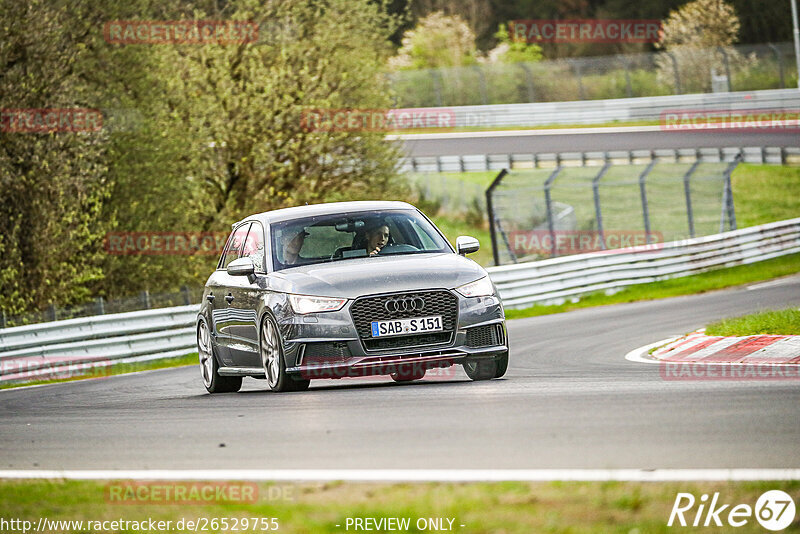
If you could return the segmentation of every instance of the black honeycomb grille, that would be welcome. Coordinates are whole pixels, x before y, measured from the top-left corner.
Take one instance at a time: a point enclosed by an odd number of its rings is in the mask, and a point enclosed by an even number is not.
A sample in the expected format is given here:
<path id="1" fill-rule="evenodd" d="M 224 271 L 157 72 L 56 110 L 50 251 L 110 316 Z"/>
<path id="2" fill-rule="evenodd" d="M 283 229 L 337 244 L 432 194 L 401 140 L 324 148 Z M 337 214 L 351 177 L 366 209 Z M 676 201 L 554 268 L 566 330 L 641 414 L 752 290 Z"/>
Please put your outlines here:
<path id="1" fill-rule="evenodd" d="M 504 345 L 504 334 L 502 324 L 494 324 L 467 329 L 466 345 L 473 348 L 482 347 Z"/>
<path id="2" fill-rule="evenodd" d="M 304 357 L 307 361 L 311 359 L 330 361 L 343 361 L 351 357 L 351 353 L 346 342 L 315 342 L 313 343 L 307 343 L 305 348 Z"/>
<path id="3" fill-rule="evenodd" d="M 441 344 L 450 342 L 457 325 L 458 305 L 458 298 L 450 292 L 445 290 L 413 292 L 359 298 L 352 305 L 350 311 L 354 324 L 366 350 L 383 350 Z M 443 332 L 404 336 L 399 336 L 380 338 L 373 338 L 371 332 L 371 322 L 376 321 L 417 317 L 442 316 Z M 425 302 L 424 308 L 420 310 L 407 311 L 391 313 L 384 308 L 387 301 L 398 297 L 409 298 L 422 298 Z"/>

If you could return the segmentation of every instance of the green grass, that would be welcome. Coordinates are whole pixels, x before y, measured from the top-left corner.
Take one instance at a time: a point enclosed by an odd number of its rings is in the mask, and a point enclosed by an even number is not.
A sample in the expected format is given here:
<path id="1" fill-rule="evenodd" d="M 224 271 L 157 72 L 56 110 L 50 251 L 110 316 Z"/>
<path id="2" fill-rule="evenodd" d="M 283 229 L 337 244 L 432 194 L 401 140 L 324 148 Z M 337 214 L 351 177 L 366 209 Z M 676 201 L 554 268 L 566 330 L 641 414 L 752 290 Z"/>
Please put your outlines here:
<path id="1" fill-rule="evenodd" d="M 468 256 L 471 259 L 482 265 L 491 265 L 493 261 L 492 256 L 491 239 L 489 230 L 484 228 L 471 225 L 459 218 L 444 216 L 440 215 L 431 218 L 437 226 L 445 235 L 454 247 L 456 238 L 461 235 L 468 235 L 474 237 L 479 240 L 481 247 L 479 251 Z"/>
<path id="2" fill-rule="evenodd" d="M 539 125 L 535 126 L 527 125 L 523 125 L 495 127 L 483 126 L 461 127 L 439 128 L 417 128 L 391 131 L 386 133 L 393 135 L 434 133 L 465 132 L 494 131 L 535 130 L 565 129 L 580 128 L 595 128 L 629 126 L 656 126 L 660 124 L 660 120 L 639 120 L 637 121 L 609 121 L 601 123 L 594 123 L 588 124 L 584 123 Z"/>
<path id="3" fill-rule="evenodd" d="M 666 526 L 678 491 L 696 495 L 720 493 L 720 503 L 747 504 L 754 507 L 759 496 L 769 489 L 785 490 L 797 503 L 800 498 L 800 483 L 795 481 L 634 483 L 628 482 L 562 482 L 540 483 L 512 482 L 488 483 L 358 483 L 341 482 L 313 483 L 259 483 L 255 502 L 217 502 L 197 504 L 162 503 L 148 500 L 120 503 L 110 500 L 112 489 L 123 481 L 0 480 L 0 496 L 4 517 L 32 521 L 35 528 L 40 517 L 56 520 L 114 520 L 137 521 L 149 519 L 175 522 L 180 519 L 215 518 L 277 518 L 280 533 L 327 533 L 346 532 L 347 517 L 410 518 L 410 532 L 420 532 L 415 528 L 418 518 L 453 518 L 453 531 L 466 534 L 485 533 L 527 534 L 532 533 L 666 533 L 675 529 Z M 752 517 L 748 523 L 735 531 L 744 533 L 765 531 Z M 708 528 L 676 527 L 682 532 L 706 532 Z M 799 532 L 800 528 L 796 522 L 783 532 Z M 156 484 L 162 487 L 174 486 L 175 482 L 163 481 Z M 75 527 L 58 530 L 65 532 L 77 532 Z M 84 523 L 83 532 L 91 531 Z"/>
<path id="4" fill-rule="evenodd" d="M 0 389 L 6 389 L 24 386 L 48 384 L 93 378 L 102 378 L 110 376 L 159 369 L 193 365 L 198 364 L 198 353 L 192 353 L 181 357 L 161 359 L 143 362 L 113 364 L 107 367 L 90 368 L 80 374 L 63 378 L 59 378 L 43 380 L 37 380 L 20 383 L 8 383 L 0 384 Z"/>
<path id="5" fill-rule="evenodd" d="M 628 287 L 611 295 L 600 292 L 581 296 L 580 300 L 559 305 L 537 305 L 522 309 L 506 309 L 506 318 L 511 319 L 558 313 L 589 307 L 696 294 L 789 275 L 800 272 L 800 254 L 795 254 L 756 263 L 715 270 L 695 275 Z"/>
<path id="6" fill-rule="evenodd" d="M 800 217 L 800 167 L 794 167 L 770 165 L 740 164 L 732 175 L 732 184 L 737 221 L 740 228 L 776 221 Z"/>
<path id="7" fill-rule="evenodd" d="M 706 329 L 706 335 L 721 336 L 774 335 L 800 335 L 800 310 L 796 309 L 784 309 L 786 310 L 766 311 L 723 320 L 709 325 Z"/>

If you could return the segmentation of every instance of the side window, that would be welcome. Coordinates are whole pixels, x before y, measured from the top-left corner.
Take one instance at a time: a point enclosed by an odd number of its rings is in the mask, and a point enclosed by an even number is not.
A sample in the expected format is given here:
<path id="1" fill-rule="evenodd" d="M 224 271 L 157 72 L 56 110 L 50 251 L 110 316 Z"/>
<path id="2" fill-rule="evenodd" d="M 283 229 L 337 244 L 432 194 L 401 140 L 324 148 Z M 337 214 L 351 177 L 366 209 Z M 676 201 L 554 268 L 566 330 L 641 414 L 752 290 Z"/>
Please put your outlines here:
<path id="1" fill-rule="evenodd" d="M 234 260 L 238 258 L 242 249 L 249 226 L 249 224 L 245 224 L 240 226 L 232 232 L 222 256 L 219 266 L 219 268 L 224 269 Z"/>
<path id="2" fill-rule="evenodd" d="M 254 262 L 256 272 L 265 272 L 264 257 L 264 249 L 263 228 L 260 223 L 254 222 L 251 226 L 245 241 L 241 257 L 248 257 Z"/>

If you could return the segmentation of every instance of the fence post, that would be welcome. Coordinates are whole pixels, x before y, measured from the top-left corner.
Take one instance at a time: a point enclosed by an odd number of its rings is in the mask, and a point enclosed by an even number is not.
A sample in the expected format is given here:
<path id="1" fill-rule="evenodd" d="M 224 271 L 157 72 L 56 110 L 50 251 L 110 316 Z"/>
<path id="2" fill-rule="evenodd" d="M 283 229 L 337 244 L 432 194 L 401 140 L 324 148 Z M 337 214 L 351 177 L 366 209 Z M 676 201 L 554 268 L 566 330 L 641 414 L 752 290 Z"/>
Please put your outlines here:
<path id="1" fill-rule="evenodd" d="M 731 74 L 728 55 L 723 46 L 718 46 L 717 49 L 722 54 L 723 58 L 723 62 L 725 70 L 727 82 L 727 86 L 728 92 L 732 92 L 732 85 Z"/>
<path id="2" fill-rule="evenodd" d="M 677 59 L 672 52 L 665 52 L 670 58 L 672 60 L 675 85 L 676 94 L 682 94 L 681 84 L 680 80 L 678 64 Z"/>
<path id="3" fill-rule="evenodd" d="M 475 64 L 472 68 L 476 70 L 478 74 L 479 80 L 479 85 L 480 93 L 482 104 L 487 105 L 488 103 L 488 90 L 485 77 L 482 68 Z"/>
<path id="4" fill-rule="evenodd" d="M 150 300 L 149 291 L 147 290 L 143 290 L 140 295 L 141 299 L 141 302 L 144 309 L 150 309 Z"/>
<path id="5" fill-rule="evenodd" d="M 499 185 L 503 178 L 507 173 L 507 169 L 503 169 L 495 178 L 485 192 L 486 198 L 487 212 L 490 225 L 490 234 L 492 245 L 493 259 L 496 266 L 500 265 L 495 224 L 495 216 L 492 198 L 492 194 L 495 188 Z"/>
<path id="6" fill-rule="evenodd" d="M 536 101 L 535 98 L 535 92 L 531 72 L 528 66 L 523 62 L 518 64 L 523 71 L 525 72 L 525 76 L 528 96 L 528 102 L 532 103 Z"/>
<path id="7" fill-rule="evenodd" d="M 731 177 L 732 172 L 740 162 L 743 154 L 739 152 L 725 170 L 723 175 L 725 180 L 724 184 L 723 199 L 722 214 L 720 224 L 720 233 L 724 232 L 724 223 L 726 216 L 729 224 L 730 230 L 735 230 L 737 226 L 735 215 L 732 192 Z"/>
<path id="8" fill-rule="evenodd" d="M 190 305 L 191 303 L 191 296 L 189 290 L 189 288 L 185 285 L 181 286 L 181 291 L 183 295 L 184 304 L 186 305 Z"/>
<path id="9" fill-rule="evenodd" d="M 562 168 L 559 164 L 556 168 L 550 175 L 544 184 L 545 192 L 546 214 L 547 214 L 548 228 L 551 239 L 551 256 L 553 257 L 557 256 L 557 249 L 556 244 L 554 223 L 552 209 L 552 202 L 550 189 L 557 176 L 561 172 Z"/>
<path id="10" fill-rule="evenodd" d="M 625 57 L 619 59 L 623 64 L 626 83 L 626 94 L 629 99 L 633 96 L 632 85 L 630 75 L 630 67 L 629 63 Z"/>
<path id="11" fill-rule="evenodd" d="M 47 317 L 48 321 L 55 321 L 56 319 L 56 310 L 55 306 L 51 303 L 48 305 L 47 312 Z"/>
<path id="12" fill-rule="evenodd" d="M 593 195 L 594 199 L 596 222 L 602 250 L 606 250 L 606 246 L 605 242 L 600 199 L 599 194 L 599 183 L 602 178 L 607 172 L 611 164 L 608 158 L 608 154 L 605 153 L 606 160 L 602 168 L 592 181 Z"/>
<path id="13" fill-rule="evenodd" d="M 640 174 L 639 179 L 640 192 L 643 214 L 646 239 L 647 244 L 651 243 L 649 212 L 646 193 L 646 178 L 656 163 L 655 155 L 653 153 L 652 158 L 653 158 L 643 172 Z"/>
<path id="14" fill-rule="evenodd" d="M 767 43 L 767 45 L 775 54 L 779 69 L 780 88 L 783 89 L 785 88 L 785 78 L 783 62 L 783 54 L 781 50 L 776 46 L 772 43 Z"/>
<path id="15" fill-rule="evenodd" d="M 98 296 L 96 300 L 96 304 L 97 314 L 101 315 L 105 314 L 104 303 L 104 299 L 102 296 Z"/>
<path id="16" fill-rule="evenodd" d="M 693 210 L 691 200 L 691 190 L 690 183 L 691 177 L 696 170 L 700 163 L 700 159 L 698 158 L 684 175 L 683 179 L 684 185 L 685 199 L 688 219 L 689 231 L 691 239 L 695 237 L 695 232 L 693 214 Z"/>
<path id="17" fill-rule="evenodd" d="M 4 310 L 0 310 L 0 329 L 2 329 L 6 328 L 7 322 L 6 313 Z"/>
<path id="18" fill-rule="evenodd" d="M 438 69 L 431 69 L 431 76 L 433 83 L 434 90 L 438 107 L 443 107 L 442 86 L 441 79 L 441 74 Z"/>
<path id="19" fill-rule="evenodd" d="M 574 60 L 570 62 L 574 70 L 577 77 L 579 93 L 580 100 L 586 100 L 584 88 L 582 82 L 582 64 L 580 60 Z"/>

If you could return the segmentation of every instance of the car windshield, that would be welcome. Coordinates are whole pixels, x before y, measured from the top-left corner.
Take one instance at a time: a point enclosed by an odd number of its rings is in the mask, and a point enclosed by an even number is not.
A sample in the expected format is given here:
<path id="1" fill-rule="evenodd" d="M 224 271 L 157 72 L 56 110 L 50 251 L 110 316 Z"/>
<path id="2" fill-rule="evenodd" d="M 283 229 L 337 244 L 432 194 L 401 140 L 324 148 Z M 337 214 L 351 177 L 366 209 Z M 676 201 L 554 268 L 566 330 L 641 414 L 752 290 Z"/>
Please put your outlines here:
<path id="1" fill-rule="evenodd" d="M 451 248 L 435 227 L 419 212 L 408 210 L 385 210 L 334 214 L 280 222 L 271 224 L 273 263 L 275 271 L 297 266 L 370 257 L 440 252 L 452 252 Z"/>

